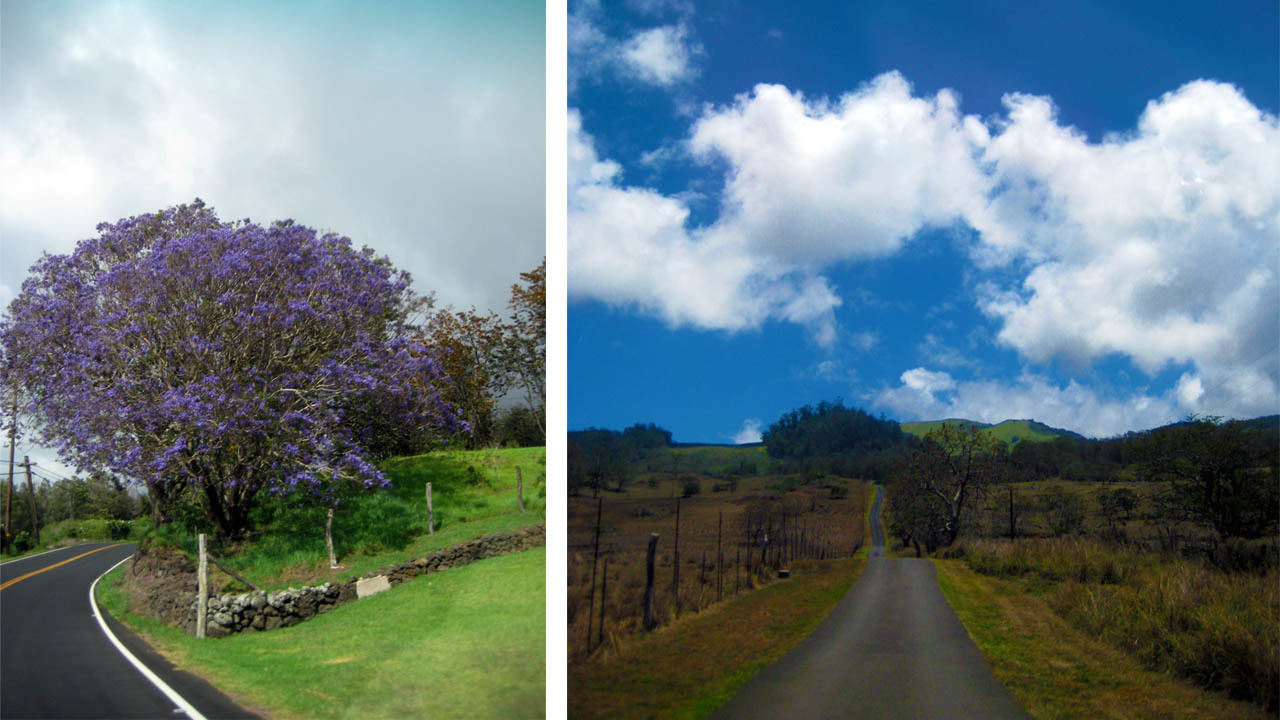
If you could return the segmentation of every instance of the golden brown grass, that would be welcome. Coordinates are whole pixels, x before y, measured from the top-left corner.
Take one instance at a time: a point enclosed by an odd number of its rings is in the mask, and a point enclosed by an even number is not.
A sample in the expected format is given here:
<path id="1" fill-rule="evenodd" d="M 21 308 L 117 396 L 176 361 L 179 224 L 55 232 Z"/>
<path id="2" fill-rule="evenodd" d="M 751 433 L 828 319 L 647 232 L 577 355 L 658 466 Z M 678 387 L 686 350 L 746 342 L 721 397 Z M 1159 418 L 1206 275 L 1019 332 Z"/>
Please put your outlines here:
<path id="1" fill-rule="evenodd" d="M 1027 590 L 1028 580 L 1001 579 L 976 573 L 959 560 L 936 560 L 939 580 L 946 597 L 991 665 L 994 674 L 1032 715 L 1038 718 L 1237 718 L 1246 719 L 1270 717 L 1262 708 L 1209 692 L 1162 673 L 1149 671 L 1135 658 L 1080 631 L 1054 612 L 1045 598 Z"/>
<path id="2" fill-rule="evenodd" d="M 1070 539 L 1009 541 L 971 540 L 949 549 L 946 555 L 963 560 L 972 570 L 988 576 L 1017 581 L 1015 585 L 1038 595 L 1042 603 L 1074 629 L 1124 653 L 1147 668 L 1185 678 L 1206 689 L 1217 690 L 1275 711 L 1280 687 L 1280 575 L 1274 569 L 1262 575 L 1217 570 L 1194 561 L 1074 538 Z"/>
<path id="3" fill-rule="evenodd" d="M 770 584 L 756 592 L 741 595 L 696 614 L 685 615 L 647 635 L 618 638 L 591 662 L 570 667 L 568 695 L 569 718 L 701 718 L 729 699 L 736 690 L 762 668 L 775 661 L 802 640 L 825 618 L 849 589 L 865 564 L 865 552 L 855 558 L 797 563 L 794 578 Z"/>

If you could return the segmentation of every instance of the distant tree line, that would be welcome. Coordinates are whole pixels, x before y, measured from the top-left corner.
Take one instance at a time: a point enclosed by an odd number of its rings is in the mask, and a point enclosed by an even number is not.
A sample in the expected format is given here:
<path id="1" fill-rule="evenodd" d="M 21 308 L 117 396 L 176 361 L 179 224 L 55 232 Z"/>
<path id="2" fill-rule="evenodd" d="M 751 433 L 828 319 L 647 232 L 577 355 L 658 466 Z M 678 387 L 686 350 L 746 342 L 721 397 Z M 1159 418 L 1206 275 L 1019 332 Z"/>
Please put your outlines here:
<path id="1" fill-rule="evenodd" d="M 567 466 L 569 494 L 576 495 L 589 490 L 595 494 L 608 489 L 619 492 L 632 480 L 637 469 L 646 459 L 671 447 L 673 438 L 670 432 L 651 423 L 634 425 L 620 432 L 611 430 L 593 428 L 568 433 Z"/>
<path id="2" fill-rule="evenodd" d="M 881 417 L 877 418 L 860 409 L 847 407 L 838 399 L 834 402 L 822 402 L 815 406 L 808 405 L 783 415 L 764 432 L 762 438 L 769 455 L 782 461 L 783 472 L 803 472 L 818 470 L 837 475 L 878 481 L 886 478 L 900 453 L 914 438 L 903 433 L 898 423 Z"/>
<path id="3" fill-rule="evenodd" d="M 1134 480 L 1168 484 L 1168 491 L 1161 496 L 1159 514 L 1166 522 L 1190 521 L 1225 539 L 1255 539 L 1280 534 L 1280 444 L 1276 424 L 1269 418 L 1241 422 L 1193 417 L 1186 422 L 1107 440 L 1059 439 L 1044 443 L 1020 443 L 1007 453 L 1004 444 L 974 427 L 945 424 L 905 450 L 889 482 L 889 506 L 893 532 L 905 543 L 930 551 L 952 543 L 964 531 L 975 504 L 985 498 L 995 483 L 1060 477 L 1067 480 L 1110 482 L 1123 467 Z M 1041 509 L 1055 535 L 1080 530 L 1085 510 L 1080 496 L 1055 488 L 1041 497 Z M 1137 497 L 1130 489 L 1116 488 L 1095 494 L 1103 515 L 1113 534 L 1136 507 Z M 1009 512 L 1009 534 L 1013 535 L 1016 515 L 1011 494 Z M 1085 468 L 1083 473 L 1063 472 L 1061 468 Z"/>

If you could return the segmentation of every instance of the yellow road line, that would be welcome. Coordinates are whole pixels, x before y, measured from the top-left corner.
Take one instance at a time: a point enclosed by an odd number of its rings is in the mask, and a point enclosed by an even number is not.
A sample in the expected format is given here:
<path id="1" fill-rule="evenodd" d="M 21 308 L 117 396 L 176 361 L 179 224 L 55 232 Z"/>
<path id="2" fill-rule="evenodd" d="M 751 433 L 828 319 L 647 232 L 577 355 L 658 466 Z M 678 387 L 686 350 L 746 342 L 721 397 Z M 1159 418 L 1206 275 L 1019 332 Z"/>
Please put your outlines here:
<path id="1" fill-rule="evenodd" d="M 94 553 L 113 548 L 122 546 L 126 543 L 117 543 L 89 551 L 49 566 L 25 574 L 7 581 L 0 585 L 0 591 L 28 578 L 45 572 L 67 564 L 86 556 Z"/>

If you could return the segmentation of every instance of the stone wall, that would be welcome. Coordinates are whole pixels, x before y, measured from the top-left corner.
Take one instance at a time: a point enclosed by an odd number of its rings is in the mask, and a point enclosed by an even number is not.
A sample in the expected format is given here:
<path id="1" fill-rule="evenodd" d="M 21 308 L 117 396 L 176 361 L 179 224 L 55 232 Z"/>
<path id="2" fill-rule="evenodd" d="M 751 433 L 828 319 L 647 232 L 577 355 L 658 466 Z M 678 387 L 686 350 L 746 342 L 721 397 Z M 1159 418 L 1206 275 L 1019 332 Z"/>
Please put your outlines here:
<path id="1" fill-rule="evenodd" d="M 209 637 L 219 637 L 247 630 L 267 630 L 294 625 L 346 603 L 357 599 L 356 579 L 343 582 L 282 590 L 270 593 L 260 592 L 213 595 L 209 597 L 206 618 L 206 632 Z M 515 531 L 492 534 L 434 552 L 413 560 L 366 574 L 362 578 L 384 575 L 392 587 L 415 577 L 469 564 L 484 559 L 518 552 L 545 545 L 545 525 L 537 525 Z M 161 618 L 173 622 L 194 635 L 198 601 L 192 593 L 185 596 L 190 598 L 177 619 Z"/>

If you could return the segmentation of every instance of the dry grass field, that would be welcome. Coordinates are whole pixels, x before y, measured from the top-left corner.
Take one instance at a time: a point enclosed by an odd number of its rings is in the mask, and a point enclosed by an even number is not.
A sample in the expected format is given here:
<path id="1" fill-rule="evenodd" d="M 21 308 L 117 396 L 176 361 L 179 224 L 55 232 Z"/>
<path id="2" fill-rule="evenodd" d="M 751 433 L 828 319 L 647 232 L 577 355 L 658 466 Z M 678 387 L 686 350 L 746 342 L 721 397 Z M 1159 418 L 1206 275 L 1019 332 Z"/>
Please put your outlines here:
<path id="1" fill-rule="evenodd" d="M 723 480 L 696 474 L 658 473 L 640 476 L 625 492 L 602 492 L 599 497 L 585 496 L 569 498 L 568 645 L 571 665 L 623 646 L 642 626 L 647 547 L 651 534 L 657 533 L 654 613 L 658 626 L 770 582 L 777 572 L 808 561 L 852 556 L 864 543 L 869 492 L 866 483 L 835 477 L 764 476 L 743 478 L 731 492 Z M 701 492 L 690 497 L 680 498 L 689 482 L 700 482 Z M 679 546 L 676 550 L 677 498 L 679 509 Z M 599 514 L 599 551 L 596 555 L 597 510 Z M 679 592 L 674 592 L 678 566 Z"/>

